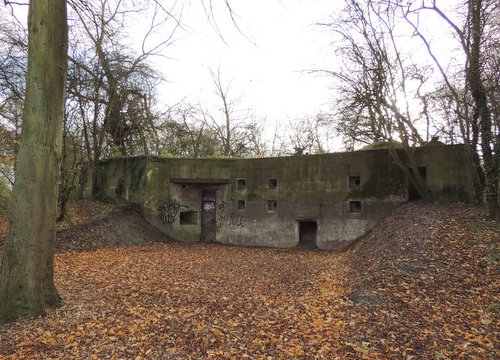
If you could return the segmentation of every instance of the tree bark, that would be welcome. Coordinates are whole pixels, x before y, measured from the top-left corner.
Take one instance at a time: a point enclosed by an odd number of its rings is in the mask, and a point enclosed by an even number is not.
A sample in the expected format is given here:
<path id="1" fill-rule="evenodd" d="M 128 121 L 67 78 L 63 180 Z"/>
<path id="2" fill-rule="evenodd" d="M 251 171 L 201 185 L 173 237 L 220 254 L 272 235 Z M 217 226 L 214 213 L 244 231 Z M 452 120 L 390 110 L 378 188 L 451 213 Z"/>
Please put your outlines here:
<path id="1" fill-rule="evenodd" d="M 13 193 L 14 201 L 11 214 L 11 221 L 0 270 L 0 323 L 22 317 L 43 314 L 49 309 L 60 305 L 61 301 L 54 284 L 53 273 L 53 245 L 55 237 L 55 225 L 57 210 L 57 194 L 60 169 L 66 70 L 67 38 L 66 0 L 31 0 L 29 6 L 29 34 L 27 88 L 21 142 L 17 159 L 16 178 Z"/>
<path id="2" fill-rule="evenodd" d="M 481 205 L 484 203 L 483 198 L 485 187 L 485 182 L 486 182 L 484 170 L 483 170 L 480 157 L 477 150 L 478 149 L 479 137 L 480 132 L 479 129 L 479 114 L 476 108 L 472 117 L 471 126 L 471 131 L 472 139 L 465 139 L 464 143 L 466 144 L 466 150 L 470 153 L 474 168 L 474 179 L 473 183 L 474 187 L 474 203 Z"/>
<path id="3" fill-rule="evenodd" d="M 486 199 L 490 217 L 500 221 L 500 210 L 498 202 L 498 188 L 499 177 L 498 160 L 499 154 L 495 154 L 492 150 L 492 143 L 497 139 L 493 137 L 492 130 L 491 110 L 488 103 L 487 92 L 482 79 L 481 54 L 481 44 L 483 31 L 481 23 L 483 7 L 481 0 L 471 0 L 469 4 L 470 8 L 472 41 L 469 57 L 468 80 L 476 110 L 479 114 L 479 127 L 481 131 L 481 147 L 485 171 L 486 185 L 485 183 Z"/>
<path id="4" fill-rule="evenodd" d="M 415 158 L 415 149 L 408 146 L 404 146 L 403 154 L 406 158 L 403 160 L 396 149 L 389 143 L 389 152 L 393 161 L 393 163 L 399 167 L 405 175 L 410 183 L 412 184 L 420 197 L 421 200 L 426 201 L 432 201 L 433 199 L 427 188 L 426 184 L 419 171 L 419 168 Z"/>

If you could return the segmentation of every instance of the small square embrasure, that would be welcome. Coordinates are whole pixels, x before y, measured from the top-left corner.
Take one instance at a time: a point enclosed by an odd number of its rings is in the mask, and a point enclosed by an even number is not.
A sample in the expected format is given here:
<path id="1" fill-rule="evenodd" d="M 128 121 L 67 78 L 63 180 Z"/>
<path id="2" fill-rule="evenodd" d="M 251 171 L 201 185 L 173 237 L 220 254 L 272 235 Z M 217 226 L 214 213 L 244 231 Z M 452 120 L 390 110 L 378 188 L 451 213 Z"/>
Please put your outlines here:
<path id="1" fill-rule="evenodd" d="M 361 201 L 350 201 L 349 204 L 349 211 L 352 213 L 361 213 L 362 209 Z"/>
<path id="2" fill-rule="evenodd" d="M 356 189 L 360 188 L 361 183 L 360 176 L 349 176 L 349 189 Z"/>
<path id="3" fill-rule="evenodd" d="M 268 207 L 268 211 L 275 211 L 277 208 L 277 201 L 275 200 L 268 200 L 267 203 Z"/>
<path id="4" fill-rule="evenodd" d="M 198 216 L 196 211 L 181 211 L 180 214 L 180 224 L 183 225 L 196 225 L 197 223 L 197 218 Z"/>
<path id="5" fill-rule="evenodd" d="M 268 188 L 271 189 L 276 189 L 278 186 L 278 182 L 276 178 L 270 178 L 272 179 L 268 179 Z"/>
<path id="6" fill-rule="evenodd" d="M 242 178 L 238 179 L 236 179 L 236 189 L 238 190 L 242 190 L 246 188 L 246 179 Z"/>
<path id="7" fill-rule="evenodd" d="M 246 204 L 245 200 L 238 200 L 237 202 L 237 206 L 238 210 L 244 210 L 246 208 Z"/>

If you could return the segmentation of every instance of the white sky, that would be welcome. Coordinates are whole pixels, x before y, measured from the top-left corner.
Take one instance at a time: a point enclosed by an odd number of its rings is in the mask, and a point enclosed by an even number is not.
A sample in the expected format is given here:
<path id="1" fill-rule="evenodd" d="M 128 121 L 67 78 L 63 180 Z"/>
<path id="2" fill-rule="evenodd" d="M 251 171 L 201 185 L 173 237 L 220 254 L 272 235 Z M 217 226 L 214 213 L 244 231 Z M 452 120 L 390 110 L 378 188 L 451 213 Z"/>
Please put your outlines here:
<path id="1" fill-rule="evenodd" d="M 265 119 L 270 133 L 274 130 L 276 122 L 286 127 L 289 120 L 299 120 L 305 117 L 314 117 L 321 112 L 329 112 L 332 106 L 331 77 L 310 74 L 306 70 L 317 69 L 332 69 L 335 65 L 335 58 L 331 44 L 332 34 L 325 28 L 314 24 L 331 18 L 343 5 L 343 0 L 230 0 L 238 28 L 233 23 L 223 0 L 212 0 L 215 20 L 211 24 L 201 3 L 210 4 L 209 0 L 164 0 L 165 5 L 177 4 L 172 11 L 177 14 L 182 12 L 181 21 L 184 27 L 175 33 L 175 42 L 164 50 L 165 57 L 154 58 L 154 64 L 164 75 L 167 81 L 160 89 L 161 101 L 168 105 L 173 105 L 181 101 L 201 106 L 214 112 L 220 109 L 220 100 L 214 95 L 214 87 L 209 70 L 216 72 L 219 67 L 224 84 L 231 84 L 230 98 L 242 97 L 240 108 L 260 119 Z M 140 36 L 141 22 L 133 21 L 129 34 Z M 454 43 L 443 43 L 438 37 L 440 54 L 449 54 L 444 48 Z M 436 26 L 443 25 L 436 19 Z M 417 53 L 423 50 L 414 48 Z M 215 29 L 214 24 L 220 29 Z"/>
<path id="2" fill-rule="evenodd" d="M 329 80 L 323 77 L 302 73 L 311 69 L 324 68 L 330 40 L 327 31 L 314 23 L 328 18 L 344 1 L 320 0 L 231 0 L 230 4 L 234 12 L 236 25 L 232 22 L 224 0 L 212 0 L 215 22 L 208 18 L 201 2 L 208 5 L 211 0 L 185 0 L 177 2 L 172 12 L 180 16 L 183 28 L 176 31 L 174 44 L 164 50 L 165 57 L 153 59 L 154 63 L 165 76 L 167 81 L 162 92 L 167 103 L 174 103 L 183 98 L 194 103 L 210 100 L 214 88 L 210 76 L 209 69 L 216 71 L 220 67 L 223 80 L 234 88 L 234 97 L 243 94 L 246 105 L 252 107 L 260 116 L 298 118 L 302 115 L 314 115 L 324 109 L 329 100 L 328 91 Z M 143 34 L 140 23 L 135 18 L 128 33 L 132 36 L 137 35 L 139 43 Z M 24 20 L 27 15 L 27 6 L 15 6 L 17 19 Z M 150 24 L 144 19 L 144 28 Z M 169 5 L 175 1 L 167 0 Z"/>
<path id="3" fill-rule="evenodd" d="M 329 107 L 329 78 L 303 73 L 307 69 L 325 68 L 329 39 L 328 32 L 313 24 L 328 17 L 341 2 L 329 0 L 251 0 L 231 0 L 231 5 L 237 16 L 236 22 L 242 33 L 233 24 L 222 0 L 213 0 L 215 21 L 220 30 L 221 37 L 208 20 L 199 0 L 184 3 L 182 19 L 188 31 L 180 31 L 174 44 L 166 49 L 166 53 L 172 60 L 161 59 L 161 68 L 168 81 L 162 92 L 168 104 L 185 98 L 187 102 L 209 104 L 217 101 L 213 94 L 214 88 L 210 77 L 209 68 L 216 72 L 220 66 L 222 81 L 227 84 L 231 81 L 232 97 L 243 96 L 243 107 L 260 117 L 265 117 L 270 121 L 296 119 L 305 116 L 313 116 Z"/>
<path id="4" fill-rule="evenodd" d="M 339 0 L 229 0 L 235 16 L 235 26 L 223 0 L 212 0 L 214 20 L 209 20 L 202 4 L 210 5 L 210 0 L 164 0 L 164 6 L 173 6 L 173 13 L 180 16 L 182 27 L 174 34 L 175 42 L 164 50 L 165 57 L 152 58 L 153 65 L 164 74 L 166 81 L 160 88 L 161 102 L 171 106 L 181 101 L 201 106 L 214 113 L 220 109 L 220 99 L 215 96 L 210 70 L 216 72 L 220 68 L 223 83 L 231 86 L 229 93 L 230 98 L 242 97 L 239 109 L 266 122 L 269 138 L 277 123 L 284 127 L 291 121 L 314 116 L 323 111 L 328 111 L 331 105 L 330 85 L 332 80 L 324 76 L 309 74 L 307 70 L 328 68 L 327 63 L 331 39 L 327 30 L 314 24 L 327 18 L 344 3 Z M 127 32 L 140 43 L 149 23 L 146 19 L 132 19 Z M 27 18 L 27 6 L 15 6 L 16 14 L 19 20 Z M 165 28 L 164 33 L 169 35 L 169 30 Z"/>

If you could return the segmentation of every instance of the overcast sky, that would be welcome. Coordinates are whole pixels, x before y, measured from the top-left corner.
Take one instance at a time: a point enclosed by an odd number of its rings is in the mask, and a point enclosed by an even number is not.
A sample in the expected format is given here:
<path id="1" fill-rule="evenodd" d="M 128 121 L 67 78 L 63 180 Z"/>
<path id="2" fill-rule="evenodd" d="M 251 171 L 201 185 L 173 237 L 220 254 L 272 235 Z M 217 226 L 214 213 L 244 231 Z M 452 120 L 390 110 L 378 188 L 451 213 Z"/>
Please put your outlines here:
<path id="1" fill-rule="evenodd" d="M 223 84 L 230 85 L 229 98 L 241 97 L 240 109 L 263 120 L 274 130 L 276 122 L 286 126 L 289 120 L 298 120 L 304 117 L 311 117 L 330 108 L 330 78 L 309 74 L 309 70 L 328 67 L 332 61 L 329 32 L 315 23 L 329 18 L 343 2 L 328 0 L 229 0 L 233 11 L 234 23 L 223 0 L 212 0 L 212 18 L 208 17 L 202 3 L 210 4 L 210 0 L 185 0 L 175 1 L 162 2 L 166 6 L 173 6 L 172 11 L 182 23 L 182 28 L 177 29 L 174 35 L 175 42 L 164 50 L 165 57 L 152 58 L 154 66 L 162 72 L 166 80 L 159 90 L 162 102 L 170 106 L 182 101 L 201 106 L 213 112 L 221 108 L 219 100 L 214 94 L 215 89 L 209 71 L 217 72 L 219 67 Z M 134 19 L 129 24 L 125 24 L 133 43 L 136 36 L 138 45 L 149 24 L 147 19 Z M 27 6 L 15 6 L 16 15 L 22 22 L 27 16 Z M 164 33 L 169 35 L 169 30 L 165 28 Z"/>
<path id="2" fill-rule="evenodd" d="M 329 79 L 304 72 L 311 69 L 324 68 L 328 64 L 329 44 L 329 33 L 314 23 L 328 17 L 334 10 L 336 2 L 329 0 L 254 0 L 250 1 L 236 0 L 230 2 L 236 17 L 235 27 L 222 0 L 214 1 L 214 22 L 210 23 L 199 0 L 184 3 L 182 18 L 186 30 L 179 30 L 175 44 L 165 49 L 170 60 L 161 59 L 157 61 L 168 81 L 163 91 L 168 103 L 185 97 L 188 102 L 207 104 L 216 101 L 213 95 L 214 88 L 210 77 L 209 68 L 216 72 L 219 66 L 223 82 L 231 85 L 232 97 L 243 96 L 243 107 L 251 108 L 255 114 L 270 121 L 313 116 L 329 107 Z"/>
<path id="3" fill-rule="evenodd" d="M 240 109 L 261 119 L 266 119 L 267 128 L 273 132 L 276 122 L 286 127 L 289 120 L 297 120 L 330 111 L 332 106 L 331 77 L 311 74 L 308 70 L 321 69 L 331 69 L 335 67 L 331 32 L 316 23 L 333 18 L 344 2 L 339 0 L 229 0 L 234 14 L 234 24 L 224 0 L 211 0 L 213 13 L 209 18 L 201 3 L 210 4 L 210 0 L 168 0 L 162 4 L 175 5 L 171 10 L 181 21 L 182 27 L 174 33 L 175 42 L 164 50 L 165 57 L 154 58 L 154 65 L 164 74 L 166 81 L 159 89 L 162 102 L 167 105 L 173 105 L 181 101 L 195 105 L 200 105 L 214 113 L 221 108 L 220 101 L 214 94 L 215 89 L 209 71 L 217 72 L 219 68 L 223 84 L 231 85 L 228 97 L 233 98 L 241 97 Z M 456 58 L 451 56 L 445 46 L 455 46 L 453 41 L 444 42 L 442 38 L 443 32 L 430 30 L 428 34 L 437 34 L 433 44 L 443 58 L 443 64 L 448 65 Z M 130 35 L 141 38 L 141 29 L 147 27 L 147 19 L 133 19 L 130 24 L 125 24 Z M 427 24 L 432 27 L 443 26 L 439 19 L 428 18 Z M 415 46 L 419 43 L 411 42 L 412 52 L 427 54 Z"/>

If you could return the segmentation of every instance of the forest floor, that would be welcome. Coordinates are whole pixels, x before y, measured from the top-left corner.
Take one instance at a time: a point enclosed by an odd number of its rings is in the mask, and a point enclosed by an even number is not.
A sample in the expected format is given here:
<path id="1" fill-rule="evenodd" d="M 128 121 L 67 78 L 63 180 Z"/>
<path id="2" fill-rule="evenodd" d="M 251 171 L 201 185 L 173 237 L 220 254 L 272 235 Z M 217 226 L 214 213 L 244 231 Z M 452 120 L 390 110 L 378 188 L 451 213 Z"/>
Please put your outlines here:
<path id="1" fill-rule="evenodd" d="M 484 359 L 500 358 L 499 338 L 500 308 L 500 225 L 486 219 L 484 209 L 458 203 L 410 203 L 401 207 L 355 245 L 340 253 L 315 250 L 248 248 L 209 244 L 185 244 L 167 241 L 161 234 L 150 228 L 134 210 L 118 210 L 109 205 L 84 202 L 72 206 L 72 222 L 60 225 L 55 265 L 56 285 L 64 302 L 63 306 L 47 315 L 0 326 L 0 359 L 74 358 L 79 359 L 279 359 Z M 5 233 L 5 217 L 0 218 L 0 242 Z"/>

